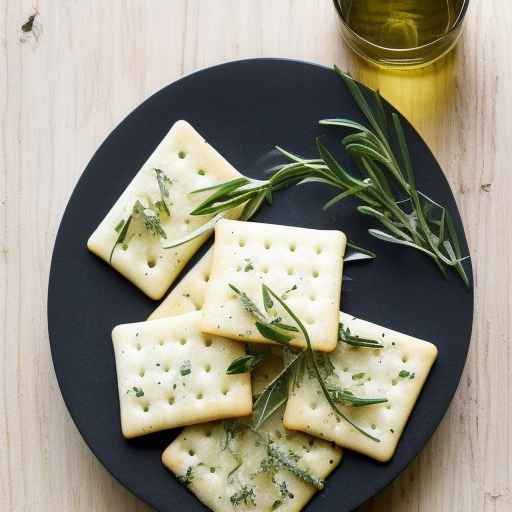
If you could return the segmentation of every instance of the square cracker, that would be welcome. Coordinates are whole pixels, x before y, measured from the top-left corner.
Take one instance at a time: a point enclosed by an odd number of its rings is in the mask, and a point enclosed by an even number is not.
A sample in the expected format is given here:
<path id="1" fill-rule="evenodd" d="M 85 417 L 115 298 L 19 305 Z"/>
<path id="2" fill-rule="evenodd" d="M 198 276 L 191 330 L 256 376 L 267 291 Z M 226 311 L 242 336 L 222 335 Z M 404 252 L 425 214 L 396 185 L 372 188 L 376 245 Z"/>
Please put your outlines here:
<path id="1" fill-rule="evenodd" d="M 316 488 L 295 476 L 287 470 L 280 467 L 273 482 L 269 474 L 259 473 L 261 462 L 268 457 L 266 449 L 257 435 L 248 430 L 236 430 L 232 440 L 226 446 L 226 437 L 229 433 L 229 427 L 237 424 L 229 421 L 204 424 L 186 428 L 163 453 L 162 460 L 164 465 L 180 477 L 185 476 L 190 467 L 191 480 L 188 485 L 189 489 L 207 506 L 215 511 L 249 510 L 294 512 L 301 510 L 316 492 Z M 261 426 L 260 433 L 264 438 L 270 438 L 280 452 L 297 457 L 296 465 L 322 480 L 339 464 L 342 454 L 340 449 L 332 444 L 298 432 L 286 431 L 282 425 L 282 409 L 269 419 Z M 261 390 L 269 379 L 282 368 L 282 363 L 276 365 L 277 357 L 269 358 L 253 372 L 253 386 L 256 391 Z M 254 493 L 255 506 L 240 504 L 235 507 L 230 498 L 240 491 L 244 485 Z M 281 495 L 280 486 L 283 482 L 293 497 Z M 229 474 L 239 463 L 233 453 L 238 453 L 242 464 L 230 477 Z"/>
<path id="2" fill-rule="evenodd" d="M 174 249 L 164 249 L 169 243 L 186 235 L 210 220 L 211 216 L 191 216 L 190 212 L 204 200 L 208 193 L 190 194 L 191 191 L 223 182 L 242 176 L 185 121 L 177 121 L 135 176 L 88 240 L 87 245 L 90 251 L 103 259 L 153 299 L 161 298 L 187 262 L 208 237 L 208 233 Z M 170 217 L 163 215 L 160 223 L 166 234 L 166 239 L 149 234 L 139 222 L 135 225 L 131 224 L 128 233 L 129 242 L 125 251 L 121 244 L 117 245 L 110 262 L 110 254 L 118 236 L 115 228 L 121 220 L 127 220 L 136 201 L 140 200 L 147 207 L 150 199 L 153 203 L 160 200 L 161 196 L 154 168 L 161 170 L 171 181 L 169 188 Z M 230 214 L 236 218 L 242 210 L 238 209 Z"/>
<path id="3" fill-rule="evenodd" d="M 355 396 L 371 398 L 387 397 L 388 403 L 359 407 L 341 407 L 339 408 L 358 425 L 381 440 L 377 443 L 358 432 L 342 419 L 337 417 L 321 393 L 318 383 L 313 380 L 308 380 L 291 394 L 286 407 L 284 423 L 287 428 L 303 431 L 334 442 L 340 446 L 360 452 L 382 462 L 388 461 L 394 453 L 401 435 L 437 355 L 437 348 L 431 343 L 355 318 L 342 312 L 340 320 L 344 327 L 350 329 L 352 335 L 377 340 L 384 345 L 384 349 L 355 348 L 341 341 L 330 357 L 342 387 L 353 392 Z M 399 377 L 401 371 L 410 373 L 408 377 Z"/>
<path id="4" fill-rule="evenodd" d="M 235 375 L 226 375 L 226 369 L 235 358 L 245 355 L 245 345 L 222 338 L 203 334 L 199 331 L 200 312 L 193 312 L 188 314 L 165 319 L 121 325 L 114 328 L 112 335 L 115 354 L 119 394 L 122 432 L 126 439 L 165 429 L 218 419 L 247 415 L 252 412 L 252 398 L 249 374 Z"/>
<path id="5" fill-rule="evenodd" d="M 203 307 L 204 299 L 209 280 L 213 250 L 209 249 L 205 254 L 186 274 L 171 291 L 158 307 L 154 310 L 148 318 L 150 320 L 174 316 L 194 311 L 199 310 Z"/>
<path id="6" fill-rule="evenodd" d="M 286 302 L 307 328 L 315 350 L 332 351 L 336 348 L 341 288 L 343 260 L 346 243 L 346 236 L 341 231 L 326 231 L 259 223 L 222 220 L 216 224 L 214 251 L 209 283 L 206 291 L 201 328 L 204 332 L 255 342 L 270 343 L 256 330 L 254 318 L 245 311 L 238 297 L 228 286 L 232 284 L 245 293 L 264 311 L 260 285 L 266 284 L 278 295 L 296 286 L 295 290 L 287 294 Z M 294 325 L 293 320 L 277 305 L 276 310 L 284 322 Z M 298 334 L 289 344 L 304 347 L 305 341 L 302 334 Z"/>

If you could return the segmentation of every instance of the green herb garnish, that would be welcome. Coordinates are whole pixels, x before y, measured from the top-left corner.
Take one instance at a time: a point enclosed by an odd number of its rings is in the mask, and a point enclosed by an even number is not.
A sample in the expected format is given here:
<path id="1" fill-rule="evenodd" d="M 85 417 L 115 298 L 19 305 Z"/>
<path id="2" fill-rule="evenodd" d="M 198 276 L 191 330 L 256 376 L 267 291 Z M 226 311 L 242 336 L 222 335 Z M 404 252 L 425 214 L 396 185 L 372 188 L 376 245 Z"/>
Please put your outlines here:
<path id="1" fill-rule="evenodd" d="M 250 259 L 249 258 L 245 258 L 244 260 L 246 263 L 245 267 L 244 268 L 244 272 L 248 272 L 254 269 L 254 267 Z"/>
<path id="2" fill-rule="evenodd" d="M 374 340 L 363 338 L 358 337 L 360 336 L 352 336 L 349 328 L 344 328 L 342 324 L 339 324 L 338 337 L 338 341 L 340 341 L 356 347 L 360 347 L 369 348 L 379 349 L 384 347 L 384 345 Z"/>
<path id="3" fill-rule="evenodd" d="M 185 360 L 180 367 L 180 374 L 183 376 L 189 375 L 191 372 L 191 361 L 189 360 Z"/>
<path id="4" fill-rule="evenodd" d="M 192 466 L 189 466 L 186 471 L 185 475 L 178 475 L 177 478 L 178 482 L 185 486 L 187 486 L 191 484 L 194 478 L 192 472 L 193 469 Z"/>
<path id="5" fill-rule="evenodd" d="M 226 374 L 240 374 L 250 372 L 264 359 L 264 354 L 261 353 L 259 354 L 242 356 L 232 361 L 226 371 Z"/>
<path id="6" fill-rule="evenodd" d="M 169 191 L 168 187 L 172 184 L 171 180 L 166 176 L 164 172 L 156 168 L 154 169 L 160 192 L 161 200 L 155 203 L 160 211 L 164 211 L 170 217 L 170 211 L 167 205 L 167 201 L 169 197 Z"/>
<path id="7" fill-rule="evenodd" d="M 127 391 L 127 394 L 131 392 L 132 391 L 134 392 L 136 397 L 139 398 L 144 396 L 144 392 L 143 389 L 136 386 L 133 386 L 132 388 Z"/>
<path id="8" fill-rule="evenodd" d="M 343 390 L 336 386 L 328 386 L 328 390 L 332 399 L 336 402 L 338 402 L 346 406 L 352 406 L 357 407 L 380 404 L 385 403 L 388 401 L 386 398 L 362 398 L 354 396 L 354 394 L 348 390 Z"/>
<path id="9" fill-rule="evenodd" d="M 392 112 L 392 136 L 389 132 L 387 118 L 380 95 L 374 90 L 368 100 L 360 86 L 349 76 L 334 65 L 335 72 L 341 77 L 356 103 L 368 121 L 369 127 L 348 119 L 321 119 L 320 124 L 354 131 L 342 139 L 345 150 L 351 155 L 362 176 L 351 174 L 344 169 L 318 138 L 317 142 L 318 158 L 305 159 L 278 147 L 277 148 L 290 162 L 276 168 L 268 180 L 239 178 L 204 189 L 196 192 L 212 191 L 211 195 L 193 211 L 192 215 L 218 215 L 242 205 L 252 214 L 262 203 L 265 198 L 270 202 L 272 193 L 289 187 L 313 182 L 322 183 L 337 190 L 337 194 L 323 206 L 325 210 L 346 198 L 353 197 L 359 201 L 358 212 L 371 217 L 381 225 L 381 229 L 369 229 L 369 234 L 379 240 L 404 246 L 418 250 L 432 259 L 446 278 L 448 268 L 455 269 L 467 287 L 471 285 L 462 264 L 464 260 L 452 218 L 448 210 L 418 190 L 404 133 L 398 115 Z M 348 261 L 375 256 L 370 251 L 359 251 L 360 257 L 349 257 Z M 190 233 L 188 240 L 202 234 Z"/>
<path id="10" fill-rule="evenodd" d="M 414 379 L 415 375 L 415 373 L 412 373 L 406 370 L 401 370 L 399 373 L 399 378 L 405 378 Z"/>
<path id="11" fill-rule="evenodd" d="M 161 221 L 158 212 L 155 212 L 149 208 L 144 207 L 144 206 L 138 199 L 133 208 L 133 216 L 141 219 L 147 232 L 151 234 L 156 237 L 160 237 L 166 239 L 167 235 L 161 226 Z"/>
<path id="12" fill-rule="evenodd" d="M 127 233 L 133 217 L 132 213 L 125 222 L 123 218 L 114 228 L 118 235 L 111 251 L 109 259 L 109 263 L 111 264 L 114 251 L 117 245 L 124 242 L 126 238 Z"/>
<path id="13" fill-rule="evenodd" d="M 239 491 L 233 494 L 230 498 L 230 500 L 233 506 L 237 506 L 243 504 L 249 506 L 256 506 L 256 496 L 253 488 L 246 486 L 248 485 L 243 485 Z"/>
<path id="14" fill-rule="evenodd" d="M 300 320 L 281 298 L 267 286 L 263 283 L 262 287 L 263 293 L 269 296 L 270 300 L 276 300 L 297 325 L 304 336 L 307 348 L 303 351 L 299 352 L 275 379 L 267 386 L 254 405 L 255 415 L 254 413 L 255 422 L 260 418 L 259 422 L 253 424 L 255 429 L 270 415 L 274 412 L 287 401 L 288 395 L 287 383 L 289 374 L 288 373 L 291 367 L 298 363 L 300 359 L 305 358 L 307 363 L 311 366 L 313 375 L 317 380 L 326 399 L 334 412 L 346 421 L 359 432 L 374 441 L 379 442 L 381 441 L 364 430 L 356 424 L 339 409 L 331 396 L 327 387 L 326 377 L 322 375 L 315 353 L 312 347 L 308 332 Z M 274 397 L 273 405 L 264 418 L 262 414 L 257 414 L 257 407 L 261 401 L 264 411 L 267 411 L 266 403 L 269 402 L 271 397 Z M 229 285 L 232 289 L 236 291 L 243 304 L 243 296 L 248 298 L 246 294 L 237 289 L 233 285 Z M 275 342 L 273 335 L 267 337 L 262 333 L 263 336 Z M 277 394 L 277 400 L 274 399 Z"/>

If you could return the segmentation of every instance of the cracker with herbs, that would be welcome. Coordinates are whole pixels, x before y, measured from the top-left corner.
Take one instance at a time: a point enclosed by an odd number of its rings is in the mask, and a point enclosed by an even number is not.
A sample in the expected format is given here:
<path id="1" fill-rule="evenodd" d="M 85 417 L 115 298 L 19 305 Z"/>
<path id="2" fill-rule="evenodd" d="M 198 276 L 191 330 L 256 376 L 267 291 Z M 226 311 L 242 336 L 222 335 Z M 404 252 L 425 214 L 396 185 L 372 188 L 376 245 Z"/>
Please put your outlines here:
<path id="1" fill-rule="evenodd" d="M 112 335 L 115 355 L 119 394 L 122 432 L 125 437 L 130 438 L 165 429 L 250 414 L 252 409 L 251 383 L 249 373 L 229 375 L 225 371 L 233 360 L 246 354 L 245 345 L 215 336 L 202 334 L 199 330 L 200 312 L 193 312 L 171 318 L 121 325 L 114 328 Z"/>
<path id="2" fill-rule="evenodd" d="M 324 376 L 329 394 L 343 413 L 355 424 L 378 440 L 377 442 L 363 435 L 350 424 L 337 416 L 325 399 L 322 390 L 314 377 L 305 371 L 302 384 L 290 392 L 283 421 L 287 428 L 302 431 L 333 442 L 342 447 L 357 451 L 382 462 L 388 461 L 393 455 L 406 424 L 437 355 L 437 348 L 431 343 L 355 318 L 343 312 L 340 317 L 340 341 L 336 350 L 328 356 L 332 366 L 324 370 Z M 364 403 L 376 396 L 386 397 L 381 403 Z"/>
<path id="3" fill-rule="evenodd" d="M 340 231 L 317 230 L 286 226 L 228 220 L 221 220 L 216 224 L 212 266 L 204 303 L 201 329 L 206 332 L 231 338 L 261 343 L 280 342 L 288 337 L 286 343 L 293 346 L 304 347 L 306 343 L 301 332 L 295 327 L 287 329 L 291 324 L 289 316 L 283 311 L 276 312 L 267 307 L 260 291 L 263 282 L 284 298 L 308 328 L 314 349 L 321 351 L 333 351 L 337 342 L 337 330 L 341 291 L 343 260 L 347 237 Z M 276 333 L 274 341 L 268 338 L 269 331 Z M 280 331 L 286 331 L 285 335 L 279 336 Z"/>
<path id="4" fill-rule="evenodd" d="M 187 427 L 164 452 L 162 459 L 165 466 L 176 474 L 179 481 L 190 489 L 203 503 L 214 511 L 250 510 L 291 512 L 301 510 L 317 491 L 324 487 L 326 477 L 341 461 L 341 450 L 332 444 L 298 432 L 287 431 L 282 425 L 282 407 L 256 431 L 252 429 L 250 421 L 225 421 Z M 264 363 L 253 372 L 253 390 L 258 395 L 281 369 L 283 363 L 275 355 L 266 358 Z"/>
<path id="5" fill-rule="evenodd" d="M 96 229 L 87 242 L 89 250 L 104 260 L 138 287 L 151 298 L 158 299 L 162 297 L 185 265 L 211 233 L 205 228 L 213 216 L 206 215 L 199 218 L 189 214 L 207 195 L 203 193 L 191 194 L 196 189 L 208 187 L 241 176 L 236 170 L 185 121 L 177 121 L 140 169 Z M 204 233 L 190 241 L 177 247 L 168 248 L 177 240 L 204 228 Z M 236 219 L 242 210 L 236 208 L 226 215 Z"/>

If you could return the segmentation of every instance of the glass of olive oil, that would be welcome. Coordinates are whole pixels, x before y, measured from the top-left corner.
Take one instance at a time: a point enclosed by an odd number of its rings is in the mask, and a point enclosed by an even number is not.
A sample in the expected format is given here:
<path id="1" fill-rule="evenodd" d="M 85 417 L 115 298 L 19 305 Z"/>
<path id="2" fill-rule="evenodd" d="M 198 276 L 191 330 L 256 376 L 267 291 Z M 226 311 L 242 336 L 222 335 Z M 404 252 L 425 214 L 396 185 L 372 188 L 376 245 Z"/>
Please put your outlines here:
<path id="1" fill-rule="evenodd" d="M 454 47 L 462 31 L 463 20 L 467 11 L 469 0 L 333 0 L 340 17 L 342 33 L 348 45 L 360 56 L 376 64 L 387 67 L 419 67 L 429 64 L 445 55 Z"/>

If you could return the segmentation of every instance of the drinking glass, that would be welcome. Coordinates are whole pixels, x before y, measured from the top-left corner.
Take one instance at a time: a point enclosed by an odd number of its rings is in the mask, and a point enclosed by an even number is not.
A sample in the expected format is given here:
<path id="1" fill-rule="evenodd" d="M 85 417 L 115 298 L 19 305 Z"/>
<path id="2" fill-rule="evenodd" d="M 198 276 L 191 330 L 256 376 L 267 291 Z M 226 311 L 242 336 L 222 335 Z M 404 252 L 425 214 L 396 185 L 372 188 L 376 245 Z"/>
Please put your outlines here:
<path id="1" fill-rule="evenodd" d="M 380 66 L 392 68 L 417 68 L 428 65 L 446 55 L 456 44 L 462 32 L 463 24 L 470 0 L 334 0 L 335 7 L 339 15 L 341 32 L 346 42 L 358 55 L 371 62 Z"/>

